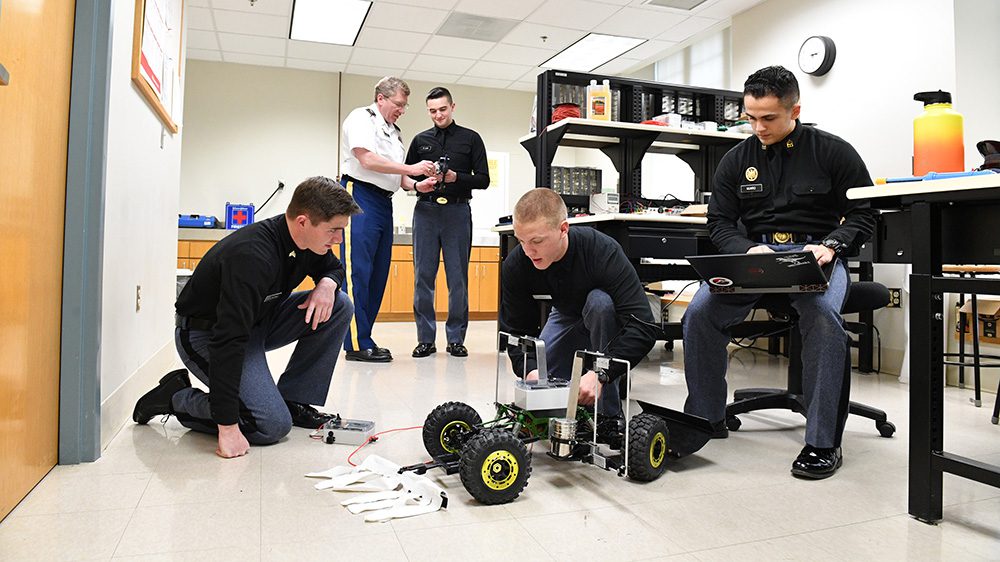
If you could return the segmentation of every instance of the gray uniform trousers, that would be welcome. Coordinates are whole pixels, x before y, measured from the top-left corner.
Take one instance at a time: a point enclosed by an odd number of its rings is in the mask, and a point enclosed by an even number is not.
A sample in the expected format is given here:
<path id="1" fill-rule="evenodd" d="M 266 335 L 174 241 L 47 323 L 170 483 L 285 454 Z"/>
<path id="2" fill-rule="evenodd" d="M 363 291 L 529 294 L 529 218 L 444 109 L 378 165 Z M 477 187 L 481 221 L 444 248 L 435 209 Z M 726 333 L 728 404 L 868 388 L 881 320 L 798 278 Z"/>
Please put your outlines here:
<path id="1" fill-rule="evenodd" d="M 305 323 L 305 311 L 297 308 L 309 295 L 308 291 L 294 292 L 261 324 L 253 328 L 247 345 L 239 391 L 241 405 L 239 426 L 250 444 L 259 445 L 274 443 L 289 433 L 292 422 L 285 400 L 304 404 L 321 405 L 325 403 L 334 370 L 354 308 L 348 296 L 343 291 L 338 291 L 331 318 L 312 331 L 312 324 Z M 193 387 L 176 392 L 172 401 L 178 420 L 187 428 L 208 433 L 217 433 L 217 424 L 212 420 L 209 394 Z M 175 341 L 181 360 L 196 377 L 211 388 L 208 346 L 213 332 L 204 330 L 184 330 L 176 328 Z M 265 353 L 292 343 L 297 342 L 284 372 L 276 384 L 267 364 Z"/>
<path id="2" fill-rule="evenodd" d="M 443 256 L 448 292 L 448 316 L 445 327 L 447 343 L 464 343 L 468 325 L 468 271 L 471 251 L 472 231 L 471 209 L 468 202 L 441 204 L 431 201 L 416 201 L 413 218 L 413 244 L 415 280 L 413 305 L 416 323 L 418 343 L 436 343 L 436 320 L 434 306 L 435 283 L 439 261 L 439 256 Z"/>
<path id="3" fill-rule="evenodd" d="M 555 308 L 551 310 L 539 337 L 545 344 L 545 353 L 548 375 L 552 378 L 568 380 L 572 377 L 572 366 L 576 350 L 604 351 L 609 342 L 619 331 L 621 326 L 617 318 L 614 303 L 607 293 L 599 289 L 594 289 L 589 293 L 583 309 L 579 314 L 561 311 Z M 600 396 L 598 412 L 600 416 L 617 416 L 623 412 L 617 382 L 603 385 Z"/>
<path id="4" fill-rule="evenodd" d="M 807 405 L 805 442 L 815 448 L 839 447 L 846 415 L 850 379 L 847 369 L 849 337 L 844 328 L 840 312 L 847 294 L 849 279 L 846 264 L 842 259 L 835 268 L 827 292 L 790 294 L 791 303 L 799 316 L 799 328 L 802 338 L 803 391 Z M 763 294 L 712 294 L 707 283 L 702 285 L 689 305 L 683 319 L 684 364 L 688 393 L 684 411 L 717 422 L 724 419 L 727 396 L 726 374 L 728 363 L 727 346 L 730 341 L 729 328 L 743 321 Z M 801 250 L 802 245 L 769 245 L 777 251 Z"/>

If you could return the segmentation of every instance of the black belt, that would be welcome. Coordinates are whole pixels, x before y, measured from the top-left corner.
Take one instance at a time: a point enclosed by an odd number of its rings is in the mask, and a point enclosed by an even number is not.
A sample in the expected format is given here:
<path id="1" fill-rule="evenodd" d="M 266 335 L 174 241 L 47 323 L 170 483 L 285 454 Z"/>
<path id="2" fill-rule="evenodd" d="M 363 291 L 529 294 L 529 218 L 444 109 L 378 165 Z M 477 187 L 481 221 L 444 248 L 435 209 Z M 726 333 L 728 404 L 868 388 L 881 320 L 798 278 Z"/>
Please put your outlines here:
<path id="1" fill-rule="evenodd" d="M 182 329 L 191 330 L 199 330 L 208 331 L 212 330 L 215 324 L 215 321 L 190 317 L 175 315 L 175 326 Z"/>
<path id="2" fill-rule="evenodd" d="M 768 244 L 803 244 L 822 240 L 825 236 L 819 235 L 780 232 L 759 234 L 751 236 L 752 241 L 761 242 Z"/>
<path id="3" fill-rule="evenodd" d="M 430 193 L 419 195 L 419 201 L 438 203 L 439 205 L 462 203 L 468 203 L 471 199 L 467 197 L 460 197 L 452 195 L 449 195 Z"/>
<path id="4" fill-rule="evenodd" d="M 371 183 L 356 179 L 348 175 L 344 174 L 342 178 L 356 185 L 368 188 L 387 198 L 391 198 L 395 192 L 393 191 L 388 191 L 377 186 Z"/>

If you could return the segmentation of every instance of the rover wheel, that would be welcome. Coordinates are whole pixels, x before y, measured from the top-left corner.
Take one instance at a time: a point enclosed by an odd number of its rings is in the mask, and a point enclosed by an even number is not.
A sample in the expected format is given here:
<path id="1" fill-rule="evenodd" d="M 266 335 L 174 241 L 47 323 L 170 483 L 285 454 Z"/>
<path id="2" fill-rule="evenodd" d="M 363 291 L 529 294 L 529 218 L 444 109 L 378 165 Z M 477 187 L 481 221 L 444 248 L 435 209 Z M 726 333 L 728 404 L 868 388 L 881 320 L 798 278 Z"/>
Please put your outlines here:
<path id="1" fill-rule="evenodd" d="M 491 505 L 508 503 L 514 500 L 526 486 L 531 472 L 531 458 L 524 444 L 512 432 L 502 429 L 488 429 L 475 434 L 464 446 L 460 460 L 460 474 L 463 485 L 470 494 L 481 503 Z"/>
<path id="2" fill-rule="evenodd" d="M 480 415 L 469 405 L 459 402 L 447 402 L 435 408 L 427 417 L 423 426 L 422 435 L 425 448 L 432 458 L 446 454 L 458 452 L 462 445 L 482 422 Z"/>
<path id="3" fill-rule="evenodd" d="M 629 423 L 628 464 L 628 475 L 631 479 L 641 481 L 652 481 L 659 477 L 665 469 L 668 450 L 668 428 L 664 420 L 654 415 L 646 413 L 642 413 L 633 417 Z"/>

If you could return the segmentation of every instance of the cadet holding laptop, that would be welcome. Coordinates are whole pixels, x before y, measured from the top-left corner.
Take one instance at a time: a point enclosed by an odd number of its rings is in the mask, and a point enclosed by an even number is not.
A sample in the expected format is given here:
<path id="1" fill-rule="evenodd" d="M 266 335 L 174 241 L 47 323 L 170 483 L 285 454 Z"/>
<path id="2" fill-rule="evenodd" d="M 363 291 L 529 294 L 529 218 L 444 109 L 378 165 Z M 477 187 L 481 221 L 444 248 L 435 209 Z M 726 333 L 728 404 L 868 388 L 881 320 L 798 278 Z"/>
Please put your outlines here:
<path id="1" fill-rule="evenodd" d="M 782 67 L 768 67 L 751 74 L 744 86 L 744 104 L 755 134 L 725 154 L 714 177 L 707 224 L 712 241 L 722 253 L 759 253 L 796 250 L 812 251 L 821 267 L 838 256 L 852 255 L 872 234 L 876 217 L 866 201 L 848 201 L 846 189 L 872 184 L 867 168 L 853 147 L 841 138 L 799 122 L 799 87 L 794 75 Z M 800 317 L 799 328 L 803 340 L 804 390 L 808 407 L 805 446 L 791 466 L 793 475 L 816 479 L 831 476 L 842 464 L 841 440 L 849 399 L 844 377 L 849 341 L 840 313 L 850 283 L 845 260 L 839 260 L 825 292 L 788 295 Z M 730 327 L 743 321 L 762 294 L 713 294 L 704 283 L 688 307 L 684 319 L 684 362 L 689 393 L 684 410 L 712 421 L 720 438 L 728 436 L 725 425 L 727 350 Z M 746 235 L 736 226 L 740 220 L 746 228 Z"/>

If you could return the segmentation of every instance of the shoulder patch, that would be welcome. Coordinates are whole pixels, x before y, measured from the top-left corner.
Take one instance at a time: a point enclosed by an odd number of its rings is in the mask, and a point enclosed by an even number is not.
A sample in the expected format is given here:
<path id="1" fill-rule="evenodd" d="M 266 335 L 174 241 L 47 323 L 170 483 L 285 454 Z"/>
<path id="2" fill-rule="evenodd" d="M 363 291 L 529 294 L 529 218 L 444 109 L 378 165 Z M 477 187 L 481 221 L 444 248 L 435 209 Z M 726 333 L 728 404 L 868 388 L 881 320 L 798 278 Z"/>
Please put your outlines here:
<path id="1" fill-rule="evenodd" d="M 365 108 L 368 114 L 373 117 L 376 115 L 375 111 L 373 110 L 369 107 L 370 108 Z"/>

